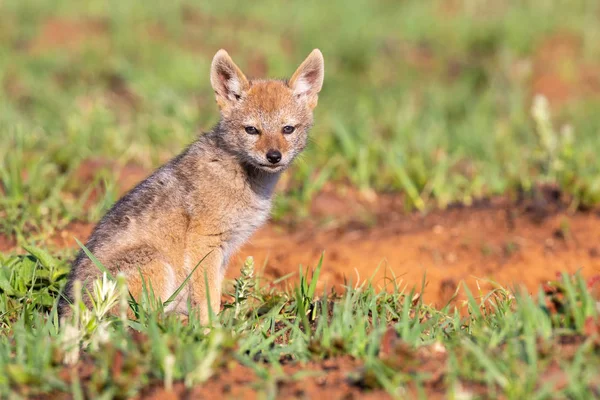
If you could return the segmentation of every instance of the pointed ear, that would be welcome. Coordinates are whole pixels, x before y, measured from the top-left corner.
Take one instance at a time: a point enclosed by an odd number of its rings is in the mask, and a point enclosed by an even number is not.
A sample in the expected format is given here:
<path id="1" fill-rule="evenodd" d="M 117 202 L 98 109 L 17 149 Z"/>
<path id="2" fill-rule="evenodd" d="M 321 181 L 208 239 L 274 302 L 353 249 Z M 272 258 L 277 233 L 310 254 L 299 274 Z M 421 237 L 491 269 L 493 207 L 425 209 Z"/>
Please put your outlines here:
<path id="1" fill-rule="evenodd" d="M 230 107 L 236 103 L 249 88 L 249 82 L 225 50 L 221 49 L 215 55 L 212 61 L 210 77 L 212 86 L 215 92 L 218 105 L 222 110 Z"/>
<path id="2" fill-rule="evenodd" d="M 294 95 L 299 98 L 305 98 L 308 102 L 309 106 L 313 108 L 317 105 L 318 95 L 322 87 L 324 76 L 324 61 L 322 53 L 318 49 L 314 49 L 291 77 L 288 84 L 290 88 L 294 91 Z"/>

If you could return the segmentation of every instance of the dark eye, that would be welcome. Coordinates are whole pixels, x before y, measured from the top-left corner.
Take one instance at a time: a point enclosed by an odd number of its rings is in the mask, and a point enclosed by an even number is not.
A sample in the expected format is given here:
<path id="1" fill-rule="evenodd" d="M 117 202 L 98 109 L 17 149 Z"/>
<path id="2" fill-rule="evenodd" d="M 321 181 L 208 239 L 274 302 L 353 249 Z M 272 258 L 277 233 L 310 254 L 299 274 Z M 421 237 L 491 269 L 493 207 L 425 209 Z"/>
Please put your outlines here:
<path id="1" fill-rule="evenodd" d="M 248 126 L 244 128 L 246 129 L 245 130 L 248 134 L 255 135 L 259 134 L 259 133 L 258 129 L 252 126 Z"/>
<path id="2" fill-rule="evenodd" d="M 282 130 L 282 133 L 286 134 L 290 134 L 294 132 L 295 128 L 294 126 L 284 126 Z"/>

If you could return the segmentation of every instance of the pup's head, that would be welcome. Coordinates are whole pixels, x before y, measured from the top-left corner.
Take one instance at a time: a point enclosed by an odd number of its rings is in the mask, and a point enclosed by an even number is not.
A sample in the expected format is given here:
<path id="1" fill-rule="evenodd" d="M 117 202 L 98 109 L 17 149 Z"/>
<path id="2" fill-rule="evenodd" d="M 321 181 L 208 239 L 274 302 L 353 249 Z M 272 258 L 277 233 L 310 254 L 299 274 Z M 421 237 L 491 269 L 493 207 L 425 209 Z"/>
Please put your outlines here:
<path id="1" fill-rule="evenodd" d="M 268 172 L 277 172 L 286 168 L 291 162 L 306 146 L 308 132 L 313 120 L 313 109 L 316 107 L 324 76 L 324 60 L 321 52 L 315 48 L 287 82 L 278 80 L 248 80 L 242 72 L 235 64 L 225 50 L 219 50 L 213 58 L 211 69 L 211 83 L 216 95 L 216 100 L 222 114 L 223 139 L 229 150 L 233 152 L 244 162 Z"/>

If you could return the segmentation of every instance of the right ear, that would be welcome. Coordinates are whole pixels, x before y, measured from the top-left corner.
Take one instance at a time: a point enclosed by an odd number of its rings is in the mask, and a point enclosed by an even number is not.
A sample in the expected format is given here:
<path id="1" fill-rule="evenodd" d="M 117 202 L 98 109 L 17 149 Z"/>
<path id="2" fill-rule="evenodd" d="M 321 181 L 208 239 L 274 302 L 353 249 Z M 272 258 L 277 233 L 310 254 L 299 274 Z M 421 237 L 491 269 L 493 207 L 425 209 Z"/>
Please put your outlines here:
<path id="1" fill-rule="evenodd" d="M 289 87 L 293 90 L 294 94 L 297 98 L 302 98 L 308 101 L 310 108 L 313 108 L 317 105 L 318 95 L 322 87 L 324 75 L 324 62 L 322 53 L 318 49 L 314 49 L 292 76 L 288 83 Z"/>
<path id="2" fill-rule="evenodd" d="M 247 79 L 225 50 L 221 49 L 215 55 L 212 61 L 210 77 L 212 86 L 215 92 L 217 103 L 223 112 L 235 105 L 249 88 L 249 83 Z"/>

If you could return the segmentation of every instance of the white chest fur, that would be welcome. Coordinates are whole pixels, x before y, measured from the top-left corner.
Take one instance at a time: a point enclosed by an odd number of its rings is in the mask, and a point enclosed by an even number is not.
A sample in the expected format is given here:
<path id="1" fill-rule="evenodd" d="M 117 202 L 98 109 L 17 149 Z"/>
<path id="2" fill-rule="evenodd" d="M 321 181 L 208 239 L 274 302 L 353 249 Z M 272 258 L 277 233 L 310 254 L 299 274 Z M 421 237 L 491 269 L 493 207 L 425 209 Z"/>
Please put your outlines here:
<path id="1" fill-rule="evenodd" d="M 265 223 L 269 216 L 272 201 L 268 200 L 261 200 L 257 207 L 252 209 L 242 211 L 238 213 L 237 220 L 232 222 L 231 232 L 223 242 L 221 247 L 223 254 L 222 274 L 224 274 L 231 255 L 237 251 L 250 237 L 253 233 Z"/>

